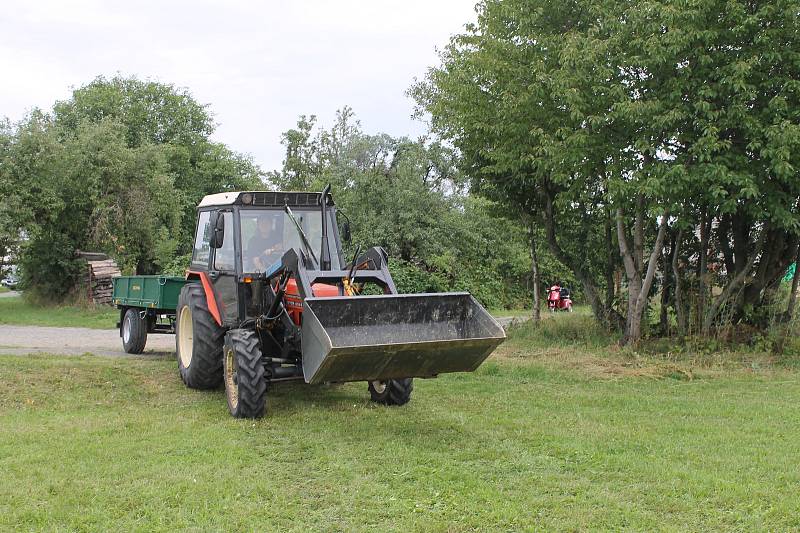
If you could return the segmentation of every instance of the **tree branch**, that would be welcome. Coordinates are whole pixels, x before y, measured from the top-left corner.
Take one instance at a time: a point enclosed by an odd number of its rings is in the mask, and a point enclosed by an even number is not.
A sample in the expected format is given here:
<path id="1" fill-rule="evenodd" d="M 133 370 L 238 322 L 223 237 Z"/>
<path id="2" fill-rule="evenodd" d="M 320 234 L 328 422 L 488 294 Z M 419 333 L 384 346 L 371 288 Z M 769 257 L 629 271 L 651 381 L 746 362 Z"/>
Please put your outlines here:
<path id="1" fill-rule="evenodd" d="M 653 282 L 658 263 L 658 258 L 661 253 L 668 223 L 669 214 L 666 210 L 663 215 L 655 243 L 648 262 L 647 271 L 643 284 L 642 289 L 638 297 L 636 308 L 637 312 L 641 312 L 648 298 L 648 294 Z"/>
<path id="2" fill-rule="evenodd" d="M 746 264 L 736 275 L 734 279 L 728 284 L 720 295 L 716 298 L 706 314 L 703 323 L 703 332 L 707 334 L 710 330 L 723 304 L 729 299 L 732 294 L 744 280 L 748 273 L 752 268 L 761 249 L 766 236 L 767 228 L 764 228 Z"/>
<path id="3" fill-rule="evenodd" d="M 626 232 L 623 225 L 623 212 L 620 206 L 616 211 L 616 223 L 620 250 L 627 276 L 630 280 L 636 275 L 636 271 L 634 261 L 630 250 L 630 246 Z"/>

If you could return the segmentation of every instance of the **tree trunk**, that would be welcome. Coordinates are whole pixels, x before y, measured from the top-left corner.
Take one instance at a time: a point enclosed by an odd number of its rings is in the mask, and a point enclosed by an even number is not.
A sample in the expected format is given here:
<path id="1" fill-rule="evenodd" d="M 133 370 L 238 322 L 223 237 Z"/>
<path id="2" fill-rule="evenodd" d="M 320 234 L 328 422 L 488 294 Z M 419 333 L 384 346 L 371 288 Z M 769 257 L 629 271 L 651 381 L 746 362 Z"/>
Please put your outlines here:
<path id="1" fill-rule="evenodd" d="M 623 221 L 623 212 L 621 208 L 617 208 L 617 227 L 620 250 L 628 280 L 628 309 L 625 332 L 621 340 L 621 344 L 637 344 L 641 337 L 641 330 L 642 316 L 647 306 L 649 293 L 658 267 L 658 259 L 662 251 L 668 220 L 668 212 L 664 213 L 659 227 L 658 234 L 648 261 L 646 273 L 644 271 L 644 211 L 641 207 L 643 202 L 640 198 L 637 204 L 636 217 L 634 223 L 634 245 L 632 251 Z"/>
<path id="2" fill-rule="evenodd" d="M 535 322 L 540 320 L 540 287 L 538 265 L 536 245 L 535 230 L 533 223 L 531 223 L 530 231 L 531 251 L 531 270 L 533 282 L 533 301 L 532 318 Z"/>
<path id="3" fill-rule="evenodd" d="M 611 215 L 607 212 L 604 224 L 606 252 L 606 270 L 605 274 L 606 280 L 606 290 L 605 303 L 609 317 L 609 322 L 612 322 L 612 308 L 616 294 L 614 277 L 615 269 L 615 253 L 613 240 Z"/>
<path id="4" fill-rule="evenodd" d="M 687 323 L 685 310 L 683 302 L 683 297 L 680 273 L 679 258 L 680 246 L 682 238 L 682 230 L 678 230 L 673 250 L 672 261 L 674 296 L 674 308 L 675 308 L 678 333 L 680 337 L 686 336 Z"/>
<path id="5" fill-rule="evenodd" d="M 768 229 L 764 227 L 756 244 L 753 248 L 749 258 L 744 266 L 726 286 L 721 294 L 715 299 L 703 318 L 702 331 L 705 336 L 709 334 L 722 307 L 727 301 L 733 293 L 745 280 L 761 250 Z M 739 263 L 738 257 L 736 262 Z"/>
<path id="6" fill-rule="evenodd" d="M 663 282 L 661 286 L 660 318 L 659 320 L 661 335 L 669 335 L 669 322 L 668 317 L 669 295 L 671 283 L 669 274 L 671 271 L 670 266 L 671 262 L 671 258 L 670 254 L 674 252 L 675 245 L 673 234 L 670 245 L 670 253 L 666 253 L 666 246 L 662 251 L 662 264 Z"/>
<path id="7" fill-rule="evenodd" d="M 706 312 L 708 289 L 708 282 L 707 278 L 708 268 L 708 247 L 711 224 L 707 209 L 704 209 L 700 222 L 700 241 L 698 278 L 699 284 L 699 291 L 698 310 L 697 314 L 698 320 L 698 326 L 701 326 L 702 317 L 704 317 Z"/>

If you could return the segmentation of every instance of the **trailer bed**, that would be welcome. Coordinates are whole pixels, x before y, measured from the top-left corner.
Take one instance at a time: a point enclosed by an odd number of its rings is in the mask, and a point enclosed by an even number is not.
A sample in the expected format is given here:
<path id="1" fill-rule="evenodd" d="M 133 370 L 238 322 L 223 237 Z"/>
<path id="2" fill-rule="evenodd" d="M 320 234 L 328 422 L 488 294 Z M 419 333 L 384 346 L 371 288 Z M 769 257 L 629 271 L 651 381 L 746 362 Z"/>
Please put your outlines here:
<path id="1" fill-rule="evenodd" d="M 113 286 L 112 301 L 114 305 L 120 308 L 127 308 L 131 307 L 154 310 L 174 314 L 176 309 L 180 292 L 187 281 L 184 277 L 156 275 L 139 275 L 135 276 L 123 276 L 112 278 Z"/>

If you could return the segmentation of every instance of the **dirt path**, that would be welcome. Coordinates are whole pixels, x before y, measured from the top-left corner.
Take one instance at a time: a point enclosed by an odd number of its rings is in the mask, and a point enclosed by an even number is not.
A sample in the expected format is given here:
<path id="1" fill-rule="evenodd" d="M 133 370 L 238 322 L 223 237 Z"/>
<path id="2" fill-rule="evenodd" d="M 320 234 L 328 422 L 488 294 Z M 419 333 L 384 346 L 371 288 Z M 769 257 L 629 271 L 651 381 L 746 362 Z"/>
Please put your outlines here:
<path id="1" fill-rule="evenodd" d="M 70 355 L 78 355 L 86 353 L 109 356 L 127 356 L 123 349 L 118 329 L 104 330 L 81 328 L 68 328 L 29 326 L 0 325 L 0 354 L 23 355 L 33 353 L 50 353 Z M 156 355 L 173 354 L 175 349 L 174 335 L 154 334 L 148 336 L 146 348 L 143 355 Z"/>

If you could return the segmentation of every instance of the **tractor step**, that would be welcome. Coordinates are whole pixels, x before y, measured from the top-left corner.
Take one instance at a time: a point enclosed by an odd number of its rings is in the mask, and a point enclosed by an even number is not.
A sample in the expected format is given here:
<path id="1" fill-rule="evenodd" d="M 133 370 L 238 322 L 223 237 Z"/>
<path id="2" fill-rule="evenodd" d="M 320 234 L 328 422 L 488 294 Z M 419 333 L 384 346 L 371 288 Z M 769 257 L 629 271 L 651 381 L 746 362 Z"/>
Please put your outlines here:
<path id="1" fill-rule="evenodd" d="M 474 371 L 505 338 L 504 330 L 490 314 L 468 293 L 425 294 L 306 298 L 304 302 L 302 333 L 303 372 L 306 383 L 385 380 L 391 378 L 432 377 L 444 373 Z"/>

